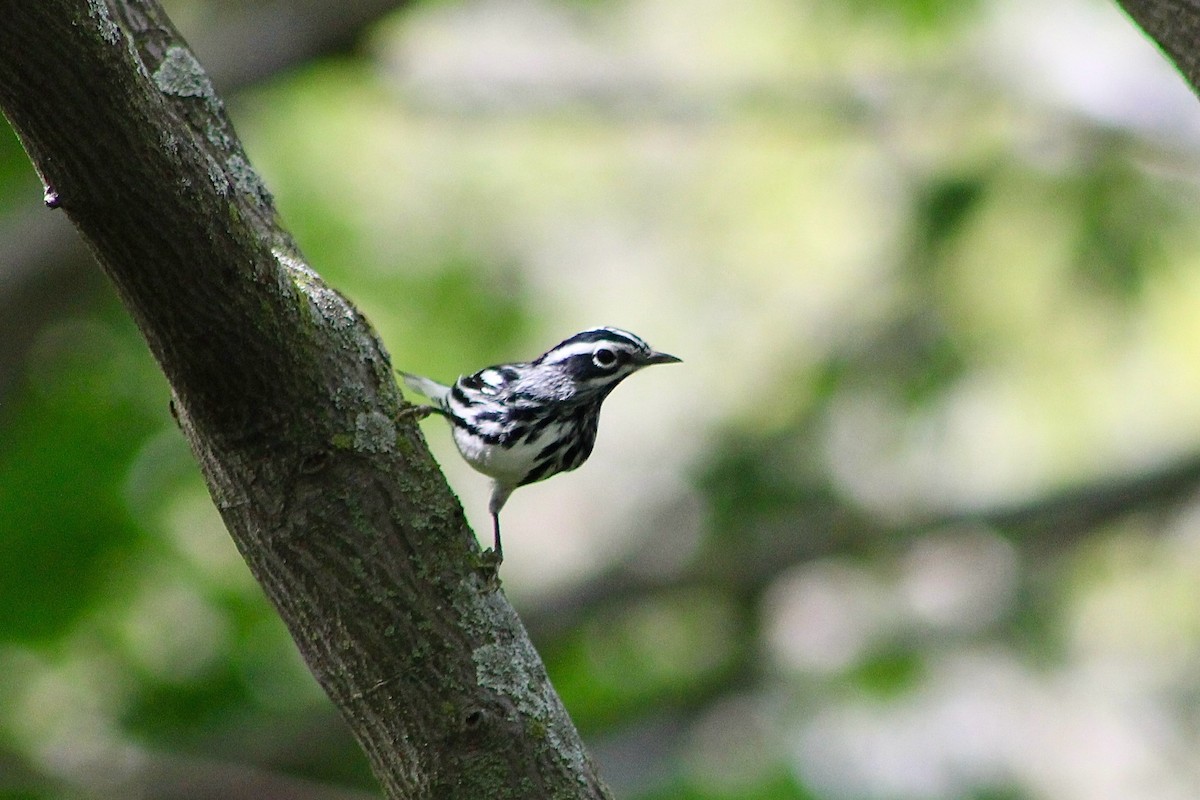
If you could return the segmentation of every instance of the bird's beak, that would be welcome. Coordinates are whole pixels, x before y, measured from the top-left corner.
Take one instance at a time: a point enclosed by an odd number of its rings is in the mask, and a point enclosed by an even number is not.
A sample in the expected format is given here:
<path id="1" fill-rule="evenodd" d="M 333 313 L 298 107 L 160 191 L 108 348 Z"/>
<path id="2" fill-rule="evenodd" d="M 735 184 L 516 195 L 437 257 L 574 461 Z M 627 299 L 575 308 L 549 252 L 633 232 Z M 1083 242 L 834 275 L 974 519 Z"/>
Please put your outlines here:
<path id="1" fill-rule="evenodd" d="M 643 362 L 644 365 L 648 365 L 674 363 L 679 363 L 683 360 L 673 355 L 659 352 L 652 352 Z"/>

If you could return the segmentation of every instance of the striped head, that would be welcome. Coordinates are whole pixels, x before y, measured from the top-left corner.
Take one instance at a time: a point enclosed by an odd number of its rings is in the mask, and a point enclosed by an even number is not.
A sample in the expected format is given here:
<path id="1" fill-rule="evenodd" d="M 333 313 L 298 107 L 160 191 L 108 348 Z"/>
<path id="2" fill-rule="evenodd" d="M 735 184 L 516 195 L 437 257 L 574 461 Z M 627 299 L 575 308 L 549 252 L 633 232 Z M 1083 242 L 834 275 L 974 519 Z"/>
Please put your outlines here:
<path id="1" fill-rule="evenodd" d="M 580 332 L 559 343 L 531 363 L 540 372 L 553 372 L 568 379 L 572 384 L 574 399 L 590 398 L 601 399 L 626 377 L 649 365 L 681 362 L 680 358 L 653 350 L 644 340 L 630 332 L 612 327 L 597 327 Z"/>

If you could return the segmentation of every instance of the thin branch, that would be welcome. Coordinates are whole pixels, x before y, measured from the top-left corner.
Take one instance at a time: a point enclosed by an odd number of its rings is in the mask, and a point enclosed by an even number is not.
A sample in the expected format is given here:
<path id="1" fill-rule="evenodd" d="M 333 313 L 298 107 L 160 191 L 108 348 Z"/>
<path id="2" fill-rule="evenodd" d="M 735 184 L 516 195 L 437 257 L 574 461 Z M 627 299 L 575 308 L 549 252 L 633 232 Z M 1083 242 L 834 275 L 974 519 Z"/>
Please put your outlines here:
<path id="1" fill-rule="evenodd" d="M 365 31 L 388 14 L 411 5 L 411 0 L 344 0 L 340 2 L 325 0 L 259 0 L 255 2 L 222 3 L 201 16 L 201 24 L 188 36 L 197 57 L 210 66 L 208 72 L 215 85 L 224 93 L 242 88 L 324 55 L 352 50 L 359 44 Z"/>
<path id="2" fill-rule="evenodd" d="M 1200 2 L 1196 0 L 1117 0 L 1117 4 L 1154 40 L 1168 58 L 1175 64 L 1195 92 L 1200 86 L 1200 49 L 1195 45 L 1200 37 Z"/>
<path id="3" fill-rule="evenodd" d="M 901 523 L 878 520 L 831 496 L 812 498 L 784 515 L 795 524 L 760 532 L 767 541 L 743 541 L 716 554 L 710 552 L 674 573 L 646 572 L 644 563 L 672 563 L 652 551 L 662 544 L 655 539 L 596 577 L 522 611 L 525 622 L 537 641 L 545 642 L 570 631 L 601 610 L 682 589 L 713 588 L 740 596 L 755 596 L 797 565 L 825 557 L 871 549 L 904 547 L 929 531 L 973 527 L 995 530 L 1025 549 L 1044 552 L 1061 550 L 1075 544 L 1092 531 L 1133 514 L 1163 512 L 1195 498 L 1200 489 L 1200 455 L 1191 455 L 1142 473 L 1108 478 L 1023 502 L 982 509 L 965 509 Z"/>

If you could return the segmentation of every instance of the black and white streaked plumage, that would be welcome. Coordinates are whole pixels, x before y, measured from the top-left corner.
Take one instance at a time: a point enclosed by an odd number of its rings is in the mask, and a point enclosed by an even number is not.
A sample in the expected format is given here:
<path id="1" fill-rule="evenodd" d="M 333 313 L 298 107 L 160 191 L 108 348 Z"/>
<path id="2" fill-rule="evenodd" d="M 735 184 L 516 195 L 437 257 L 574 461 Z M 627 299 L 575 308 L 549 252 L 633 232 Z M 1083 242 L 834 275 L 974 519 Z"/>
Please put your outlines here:
<path id="1" fill-rule="evenodd" d="M 503 559 L 498 514 L 510 495 L 517 488 L 578 467 L 590 456 L 596 437 L 601 403 L 622 380 L 647 365 L 679 362 L 680 358 L 654 351 L 642 338 L 614 327 L 599 327 L 583 331 L 561 342 L 531 362 L 496 365 L 459 378 L 452 386 L 402 372 L 406 385 L 434 401 L 425 413 L 438 412 L 451 422 L 454 440 L 462 456 L 472 467 L 494 479 L 489 508 L 494 524 L 494 559 Z"/>

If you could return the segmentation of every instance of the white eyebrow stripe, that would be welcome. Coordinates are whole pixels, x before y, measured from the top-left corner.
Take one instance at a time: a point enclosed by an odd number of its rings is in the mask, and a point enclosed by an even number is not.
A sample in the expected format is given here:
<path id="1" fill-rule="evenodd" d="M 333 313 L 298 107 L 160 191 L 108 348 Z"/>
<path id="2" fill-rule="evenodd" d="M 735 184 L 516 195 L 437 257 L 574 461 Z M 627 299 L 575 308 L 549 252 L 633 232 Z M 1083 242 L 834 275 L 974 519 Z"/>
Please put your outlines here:
<path id="1" fill-rule="evenodd" d="M 554 361 L 560 361 L 573 356 L 583 354 L 590 355 L 599 344 L 595 342 L 578 342 L 562 348 L 558 348 L 552 351 Z"/>
<path id="2" fill-rule="evenodd" d="M 596 349 L 600 347 L 627 352 L 637 352 L 637 348 L 624 341 L 597 341 L 593 342 L 579 342 L 563 347 L 557 348 L 548 353 L 547 363 L 559 363 L 574 356 L 583 355 L 591 356 Z"/>
<path id="3" fill-rule="evenodd" d="M 606 331 L 618 338 L 627 340 L 628 345 L 636 349 L 649 349 L 649 345 L 638 336 L 622 329 L 607 327 L 608 326 L 597 329 Z"/>

